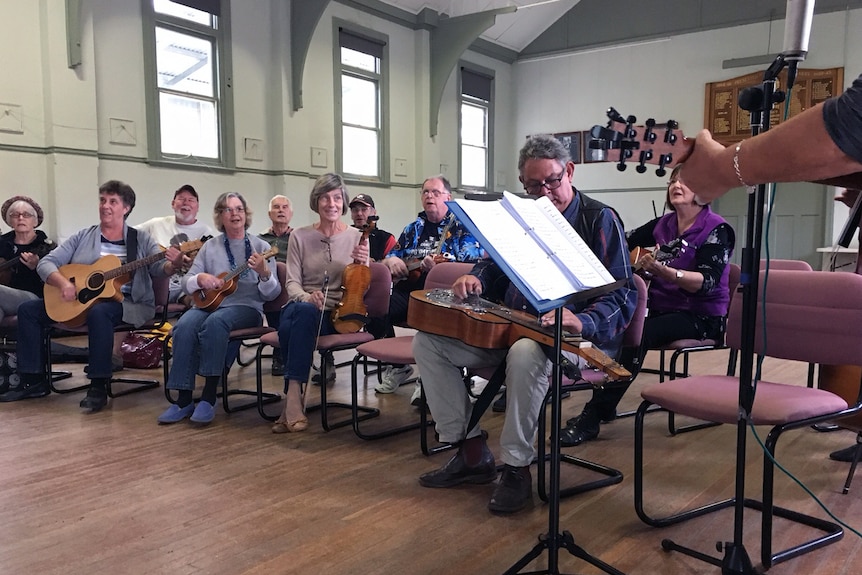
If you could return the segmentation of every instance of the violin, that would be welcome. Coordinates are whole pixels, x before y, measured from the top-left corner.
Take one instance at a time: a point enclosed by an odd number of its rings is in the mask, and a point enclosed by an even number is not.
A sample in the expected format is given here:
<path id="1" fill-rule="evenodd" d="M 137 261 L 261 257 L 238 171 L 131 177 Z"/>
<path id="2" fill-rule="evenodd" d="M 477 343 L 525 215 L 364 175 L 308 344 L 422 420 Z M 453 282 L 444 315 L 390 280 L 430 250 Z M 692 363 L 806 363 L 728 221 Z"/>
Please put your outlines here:
<path id="1" fill-rule="evenodd" d="M 341 300 L 331 314 L 332 323 L 336 331 L 341 334 L 357 333 L 368 321 L 364 297 L 370 285 L 371 279 L 371 271 L 369 266 L 365 264 L 350 263 L 345 268 L 342 275 L 342 296 Z M 369 235 L 376 227 L 375 219 L 370 219 L 363 227 L 360 242 L 366 241 Z"/>

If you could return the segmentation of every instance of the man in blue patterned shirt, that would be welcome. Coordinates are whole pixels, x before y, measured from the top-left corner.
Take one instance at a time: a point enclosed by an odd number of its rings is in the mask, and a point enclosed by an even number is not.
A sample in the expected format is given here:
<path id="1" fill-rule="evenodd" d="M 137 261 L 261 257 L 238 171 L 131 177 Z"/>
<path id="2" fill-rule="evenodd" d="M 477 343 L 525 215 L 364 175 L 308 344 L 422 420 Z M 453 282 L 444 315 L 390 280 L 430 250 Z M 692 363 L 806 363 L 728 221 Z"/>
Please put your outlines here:
<path id="1" fill-rule="evenodd" d="M 451 185 L 446 177 L 439 175 L 424 180 L 421 194 L 424 211 L 419 213 L 416 220 L 405 227 L 395 246 L 381 262 L 392 272 L 393 284 L 387 325 L 373 325 L 368 328 L 378 337 L 395 335 L 391 326 L 406 323 L 410 292 L 424 287 L 427 274 L 438 260 L 465 262 L 474 262 L 480 259 L 483 253 L 478 241 L 455 217 L 446 204 L 451 198 Z M 375 388 L 378 393 L 393 393 L 413 374 L 412 366 L 392 366 L 386 370 L 379 385 Z M 418 404 L 421 393 L 417 383 L 410 403 Z"/>
<path id="2" fill-rule="evenodd" d="M 532 482 L 529 466 L 534 457 L 539 412 L 545 404 L 552 366 L 545 349 L 532 339 L 521 338 L 507 350 L 472 347 L 454 338 L 418 332 L 413 341 L 413 352 L 420 370 L 428 404 L 435 421 L 440 441 L 459 445 L 458 453 L 442 468 L 422 475 L 418 481 L 425 487 L 446 488 L 465 483 L 488 483 L 497 479 L 496 462 L 478 425 L 467 429 L 473 407 L 461 377 L 461 368 L 490 368 L 506 362 L 507 408 L 500 440 L 504 469 L 488 505 L 490 512 L 511 513 L 524 509 L 532 498 Z M 520 181 L 530 196 L 546 195 L 589 246 L 614 278 L 628 280 L 620 287 L 594 299 L 565 306 L 561 314 L 565 331 L 580 334 L 613 358 L 619 353 L 624 332 L 634 313 L 637 297 L 622 225 L 611 208 L 582 194 L 571 185 L 574 166 L 565 147 L 551 135 L 532 136 L 521 150 L 519 158 Z M 476 294 L 537 315 L 534 309 L 492 260 L 481 260 L 470 273 L 456 280 L 453 286 L 454 295 L 460 298 Z M 541 325 L 552 326 L 555 321 L 555 310 L 540 317 Z M 578 364 L 578 357 L 570 355 L 566 358 Z"/>

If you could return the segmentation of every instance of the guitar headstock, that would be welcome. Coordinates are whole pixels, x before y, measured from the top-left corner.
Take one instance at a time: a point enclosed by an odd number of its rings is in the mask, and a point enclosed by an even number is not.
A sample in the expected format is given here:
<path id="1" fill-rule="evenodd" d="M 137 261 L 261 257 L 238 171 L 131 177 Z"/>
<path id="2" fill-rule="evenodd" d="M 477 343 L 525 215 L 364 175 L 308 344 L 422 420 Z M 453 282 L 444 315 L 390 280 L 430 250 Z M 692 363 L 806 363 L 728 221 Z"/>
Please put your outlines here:
<path id="1" fill-rule="evenodd" d="M 656 174 L 661 177 L 665 176 L 668 168 L 672 168 L 685 159 L 693 146 L 693 141 L 686 139 L 678 128 L 678 123 L 672 119 L 660 124 L 650 117 L 643 125 L 637 125 L 635 116 L 624 117 L 612 107 L 607 110 L 608 122 L 606 126 L 595 125 L 591 130 L 587 153 L 591 162 L 613 161 L 617 163 L 617 170 L 624 171 L 630 162 L 636 163 L 636 172 L 641 173 L 647 172 L 646 164 L 657 164 Z"/>

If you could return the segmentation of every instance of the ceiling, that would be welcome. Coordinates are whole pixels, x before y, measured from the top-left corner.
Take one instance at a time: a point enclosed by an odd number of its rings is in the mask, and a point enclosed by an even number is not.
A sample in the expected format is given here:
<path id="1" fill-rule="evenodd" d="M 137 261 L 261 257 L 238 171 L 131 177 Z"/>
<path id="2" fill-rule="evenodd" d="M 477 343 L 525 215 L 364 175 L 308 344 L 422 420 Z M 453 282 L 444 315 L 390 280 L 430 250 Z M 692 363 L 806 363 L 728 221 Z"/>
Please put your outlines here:
<path id="1" fill-rule="evenodd" d="M 426 8 L 451 17 L 462 16 L 466 14 L 509 7 L 518 7 L 516 12 L 498 15 L 495 24 L 480 36 L 484 39 L 515 51 L 520 52 L 534 40 L 552 24 L 561 18 L 581 0 L 382 0 L 383 2 L 416 15 Z"/>
<path id="2" fill-rule="evenodd" d="M 760 22 L 784 19 L 788 0 L 492 0 L 376 0 L 416 16 L 426 8 L 453 17 L 479 12 L 515 7 L 517 11 L 497 15 L 494 25 L 482 34 L 481 38 L 512 51 L 520 58 L 549 53 L 577 50 L 593 47 Z M 862 0 L 815 0 L 815 13 L 845 10 L 862 7 Z M 804 4 L 798 0 L 796 6 Z"/>

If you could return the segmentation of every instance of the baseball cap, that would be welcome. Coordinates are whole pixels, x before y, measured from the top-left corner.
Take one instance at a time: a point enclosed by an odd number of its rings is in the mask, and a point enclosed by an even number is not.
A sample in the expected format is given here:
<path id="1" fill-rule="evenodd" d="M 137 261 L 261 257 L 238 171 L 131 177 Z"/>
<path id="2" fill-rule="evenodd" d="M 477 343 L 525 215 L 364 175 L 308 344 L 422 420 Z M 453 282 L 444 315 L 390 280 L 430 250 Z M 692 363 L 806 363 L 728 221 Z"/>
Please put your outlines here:
<path id="1" fill-rule="evenodd" d="M 375 208 L 374 202 L 371 196 L 367 194 L 358 194 L 349 202 L 349 207 L 352 207 L 356 204 L 363 204 L 369 207 Z"/>

